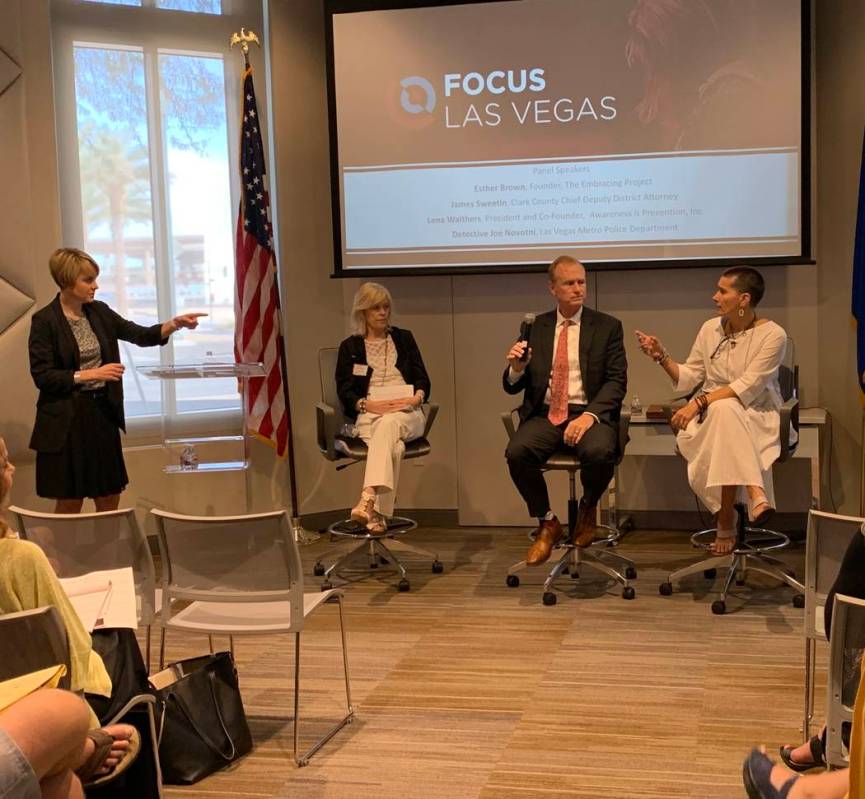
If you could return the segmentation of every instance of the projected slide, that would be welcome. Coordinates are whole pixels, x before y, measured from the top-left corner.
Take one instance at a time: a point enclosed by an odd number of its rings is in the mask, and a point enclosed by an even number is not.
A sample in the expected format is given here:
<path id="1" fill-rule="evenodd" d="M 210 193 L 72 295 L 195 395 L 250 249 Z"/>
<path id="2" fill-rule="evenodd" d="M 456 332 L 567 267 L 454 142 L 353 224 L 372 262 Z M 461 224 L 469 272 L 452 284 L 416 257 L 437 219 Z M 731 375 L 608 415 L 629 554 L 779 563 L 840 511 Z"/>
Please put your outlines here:
<path id="1" fill-rule="evenodd" d="M 338 206 L 338 271 L 415 269 L 453 271 L 545 264 L 564 251 L 598 265 L 628 262 L 802 257 L 801 0 L 691 0 L 658 4 L 629 0 L 526 0 L 509 2 L 332 14 L 332 115 L 336 135 L 334 201 Z"/>

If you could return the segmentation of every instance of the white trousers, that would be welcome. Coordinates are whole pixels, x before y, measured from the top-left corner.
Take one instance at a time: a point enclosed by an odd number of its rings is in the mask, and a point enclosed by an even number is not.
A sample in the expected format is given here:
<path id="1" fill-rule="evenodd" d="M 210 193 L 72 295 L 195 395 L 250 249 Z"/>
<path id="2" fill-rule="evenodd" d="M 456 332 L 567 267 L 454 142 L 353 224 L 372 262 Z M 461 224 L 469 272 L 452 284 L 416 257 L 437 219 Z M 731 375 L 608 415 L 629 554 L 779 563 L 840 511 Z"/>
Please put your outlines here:
<path id="1" fill-rule="evenodd" d="M 695 418 L 677 437 L 678 449 L 688 462 L 688 478 L 692 489 L 711 513 L 716 513 L 721 507 L 721 488 L 726 485 L 740 486 L 736 501 L 749 502 L 744 486 L 755 485 L 764 489 L 770 504 L 774 505 L 772 465 L 780 453 L 778 434 L 780 420 L 779 411 L 772 409 L 745 408 L 737 399 L 724 399 L 710 405 L 704 421 L 699 424 Z"/>
<path id="2" fill-rule="evenodd" d="M 423 433 L 426 418 L 420 409 L 390 413 L 382 415 L 367 413 L 359 414 L 356 423 L 359 437 L 367 444 L 368 450 L 363 487 L 377 487 L 376 510 L 387 518 L 393 516 L 396 490 L 398 484 L 401 461 L 405 450 L 404 442 L 419 438 Z"/>

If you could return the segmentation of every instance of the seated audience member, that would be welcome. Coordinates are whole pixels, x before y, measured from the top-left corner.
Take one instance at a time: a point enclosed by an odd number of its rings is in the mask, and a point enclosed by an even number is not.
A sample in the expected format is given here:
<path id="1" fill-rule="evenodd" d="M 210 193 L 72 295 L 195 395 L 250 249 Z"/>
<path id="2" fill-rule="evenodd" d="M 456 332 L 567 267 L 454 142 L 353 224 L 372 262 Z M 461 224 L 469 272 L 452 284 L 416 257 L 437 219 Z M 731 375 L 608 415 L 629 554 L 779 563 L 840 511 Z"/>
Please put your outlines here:
<path id="1" fill-rule="evenodd" d="M 84 628 L 43 551 L 32 542 L 19 540 L 0 515 L 0 614 L 24 611 L 51 605 L 57 608 L 63 620 L 69 644 L 71 691 L 111 697 L 112 683 L 101 658 L 93 651 L 91 636 Z M 10 460 L 4 439 L 0 436 L 0 513 L 9 505 L 15 468 Z"/>
<path id="2" fill-rule="evenodd" d="M 671 425 L 677 433 L 677 447 L 688 462 L 688 478 L 692 489 L 716 518 L 717 534 L 711 550 L 717 555 L 731 552 L 736 536 L 734 503 L 743 489 L 748 498 L 750 523 L 764 524 L 774 510 L 772 466 L 780 453 L 779 437 L 781 396 L 778 375 L 787 345 L 787 334 L 778 324 L 757 316 L 756 308 L 764 294 L 764 280 L 757 270 L 747 267 L 734 267 L 721 274 L 713 299 L 718 315 L 703 324 L 684 364 L 675 362 L 657 337 L 636 331 L 641 350 L 665 370 L 678 392 L 701 391 L 671 417 Z"/>
<path id="3" fill-rule="evenodd" d="M 749 799 L 855 799 L 862 799 L 865 795 L 865 729 L 865 658 L 860 662 L 860 678 L 854 710 L 848 768 L 811 775 L 797 774 L 786 767 L 775 763 L 760 749 L 753 749 L 743 764 L 743 780 Z"/>
<path id="4" fill-rule="evenodd" d="M 120 775 L 136 757 L 140 740 L 137 731 L 129 725 L 114 725 L 106 729 L 89 730 L 90 714 L 85 702 L 69 692 L 55 689 L 40 689 L 19 699 L 0 711 L 0 796 L 4 799 L 79 799 L 84 797 L 82 786 L 102 785 Z"/>
<path id="5" fill-rule="evenodd" d="M 841 594 L 865 600 L 865 524 L 861 533 L 854 536 L 843 558 L 838 575 L 829 592 L 824 610 L 824 627 L 828 641 L 831 631 L 832 612 L 836 594 Z M 797 747 L 787 745 L 780 747 L 780 757 L 792 771 L 802 772 L 818 767 L 825 767 L 825 724 L 818 735 L 812 736 L 809 740 Z"/>
<path id="6" fill-rule="evenodd" d="M 411 331 L 390 326 L 392 300 L 388 289 L 376 283 L 367 282 L 360 287 L 354 298 L 352 313 L 355 333 L 340 343 L 335 376 L 339 398 L 346 416 L 355 422 L 359 436 L 368 446 L 362 492 L 356 506 L 351 510 L 351 518 L 376 535 L 387 531 L 387 519 L 393 515 L 401 461 L 405 450 L 404 443 L 420 437 L 424 431 L 425 419 L 421 406 L 430 396 L 430 382 L 419 350 Z M 400 395 L 395 399 L 380 398 L 386 388 Z"/>
<path id="7" fill-rule="evenodd" d="M 627 382 L 627 365 L 621 324 L 617 319 L 584 306 L 587 289 L 586 271 L 578 260 L 564 254 L 553 261 L 548 271 L 549 289 L 558 307 L 535 318 L 529 342 L 518 341 L 509 349 L 503 380 L 504 390 L 510 394 L 524 393 L 519 413 L 520 424 L 505 454 L 512 479 L 526 503 L 529 514 L 539 520 L 538 531 L 525 559 L 528 565 L 539 565 L 547 560 L 554 545 L 563 537 L 562 527 L 552 510 L 542 469 L 547 458 L 563 445 L 574 449 L 582 465 L 580 473 L 583 490 L 575 539 L 577 546 L 588 546 L 595 536 L 596 506 L 613 477 L 618 445 L 618 425 Z"/>

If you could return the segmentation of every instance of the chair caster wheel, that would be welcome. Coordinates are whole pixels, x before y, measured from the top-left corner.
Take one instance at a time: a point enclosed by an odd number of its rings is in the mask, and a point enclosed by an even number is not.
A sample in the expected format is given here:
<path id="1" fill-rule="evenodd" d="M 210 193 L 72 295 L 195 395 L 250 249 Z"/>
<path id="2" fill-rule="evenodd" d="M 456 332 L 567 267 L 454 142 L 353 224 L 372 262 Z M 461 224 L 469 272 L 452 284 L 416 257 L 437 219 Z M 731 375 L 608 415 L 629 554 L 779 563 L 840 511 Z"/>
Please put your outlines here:
<path id="1" fill-rule="evenodd" d="M 388 565 L 389 562 L 387 558 L 380 556 L 379 557 L 379 563 L 383 566 Z"/>
<path id="2" fill-rule="evenodd" d="M 632 586 L 627 586 L 622 590 L 622 595 L 623 599 L 628 600 L 633 600 L 635 597 L 635 590 Z"/>
<path id="3" fill-rule="evenodd" d="M 408 592 L 410 589 L 410 584 L 407 579 L 403 578 L 398 583 L 398 592 Z"/>
<path id="4" fill-rule="evenodd" d="M 637 578 L 637 571 L 635 567 L 627 567 L 625 571 L 625 576 L 628 580 L 632 580 Z"/>
<path id="5" fill-rule="evenodd" d="M 572 580 L 576 580 L 580 579 L 580 574 L 578 570 L 577 569 L 573 569 L 570 573 L 570 577 Z"/>
<path id="6" fill-rule="evenodd" d="M 630 516 L 626 516 L 619 521 L 618 528 L 619 532 L 623 534 L 633 531 L 635 528 L 634 519 Z"/>
<path id="7" fill-rule="evenodd" d="M 559 573 L 562 575 L 567 575 L 571 573 L 570 567 L 566 567 Z"/>
<path id="8" fill-rule="evenodd" d="M 704 570 L 703 574 L 704 578 L 709 579 L 715 579 L 717 574 L 717 570 L 713 568 Z"/>
<path id="9" fill-rule="evenodd" d="M 438 574 L 443 573 L 444 568 L 442 563 L 439 561 L 434 561 L 432 565 L 432 573 Z"/>
<path id="10" fill-rule="evenodd" d="M 665 596 L 669 596 L 672 594 L 673 590 L 672 584 L 669 582 L 664 582 L 659 585 L 659 591 L 660 595 Z"/>
<path id="11" fill-rule="evenodd" d="M 511 588 L 517 588 L 520 584 L 520 579 L 517 575 L 513 574 L 509 574 L 506 578 L 506 585 Z"/>
<path id="12" fill-rule="evenodd" d="M 711 609 L 713 614 L 718 615 L 723 615 L 726 611 L 726 604 L 724 600 L 717 600 L 712 603 Z"/>
<path id="13" fill-rule="evenodd" d="M 555 594 L 551 592 L 545 592 L 542 597 L 542 601 L 545 606 L 551 606 L 556 604 L 557 598 Z"/>
<path id="14" fill-rule="evenodd" d="M 379 567 L 379 563 L 375 561 L 371 561 L 369 564 L 369 569 L 376 569 Z"/>
<path id="15" fill-rule="evenodd" d="M 739 586 L 744 586 L 745 584 L 745 580 L 741 578 L 737 578 L 736 581 L 736 585 Z"/>
<path id="16" fill-rule="evenodd" d="M 798 594 L 793 596 L 792 602 L 793 606 L 797 608 L 804 608 L 805 604 L 805 596 L 801 594 Z"/>
<path id="17" fill-rule="evenodd" d="M 319 562 L 314 565 L 313 572 L 314 576 L 323 576 L 325 573 L 325 569 L 324 565 Z"/>
<path id="18" fill-rule="evenodd" d="M 333 587 L 332 583 L 328 581 L 321 583 L 321 591 L 324 592 L 332 589 Z"/>

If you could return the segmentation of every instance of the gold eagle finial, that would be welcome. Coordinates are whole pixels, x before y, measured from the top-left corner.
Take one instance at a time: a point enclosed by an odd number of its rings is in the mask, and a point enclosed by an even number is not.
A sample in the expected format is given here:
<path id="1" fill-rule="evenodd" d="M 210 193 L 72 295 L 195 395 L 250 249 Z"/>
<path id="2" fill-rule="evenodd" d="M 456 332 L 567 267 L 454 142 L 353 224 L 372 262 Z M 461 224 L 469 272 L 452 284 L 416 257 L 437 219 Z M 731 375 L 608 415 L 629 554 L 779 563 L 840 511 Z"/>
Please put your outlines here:
<path id="1" fill-rule="evenodd" d="M 234 46 L 239 44 L 245 57 L 248 54 L 250 41 L 260 46 L 260 41 L 256 33 L 251 30 L 247 31 L 243 26 L 238 34 L 238 32 L 232 33 L 230 39 L 230 45 L 233 49 Z"/>

